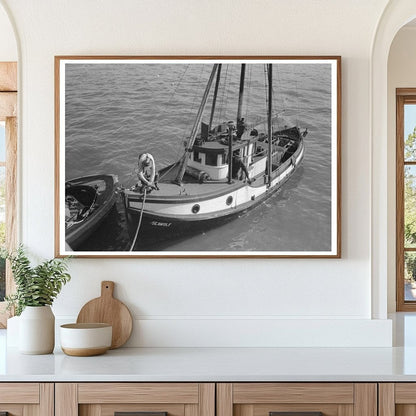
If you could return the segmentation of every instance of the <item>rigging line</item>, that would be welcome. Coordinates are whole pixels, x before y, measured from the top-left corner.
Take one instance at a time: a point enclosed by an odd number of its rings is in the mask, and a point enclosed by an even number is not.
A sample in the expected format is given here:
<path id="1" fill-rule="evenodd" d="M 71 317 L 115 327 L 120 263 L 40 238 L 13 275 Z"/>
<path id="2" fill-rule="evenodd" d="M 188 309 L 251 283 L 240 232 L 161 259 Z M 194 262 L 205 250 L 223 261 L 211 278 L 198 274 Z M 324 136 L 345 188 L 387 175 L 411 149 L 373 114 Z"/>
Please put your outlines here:
<path id="1" fill-rule="evenodd" d="M 190 117 L 185 128 L 183 134 L 181 143 L 177 146 L 176 154 L 175 159 L 176 161 L 183 153 L 183 148 L 182 144 L 188 132 L 193 121 Z M 206 68 L 209 68 L 209 65 L 206 65 L 202 64 L 201 66 L 201 70 L 199 74 L 197 82 L 195 83 L 197 86 L 202 84 L 201 81 L 203 73 Z M 200 95 L 198 91 L 198 88 L 196 88 L 191 107 L 191 113 L 190 111 L 191 115 L 194 111 L 193 111 L 196 106 L 195 104 L 196 100 Z M 160 178 L 159 180 L 163 179 L 166 175 L 170 173 L 177 165 L 175 162 Z M 192 84 L 194 84 L 193 81 Z"/>
<path id="2" fill-rule="evenodd" d="M 185 67 L 185 69 L 179 79 L 176 85 L 167 102 L 165 103 L 163 112 L 162 110 L 161 113 L 161 115 L 166 113 L 168 112 L 167 108 L 171 103 L 173 99 L 174 95 L 175 96 L 178 89 L 187 72 L 190 67 L 190 64 L 186 64 Z M 176 152 L 179 154 L 179 151 Z"/>
<path id="3" fill-rule="evenodd" d="M 227 87 L 227 83 L 232 81 L 228 81 L 228 79 L 232 79 L 234 65 L 230 65 L 230 69 L 229 78 L 226 78 L 224 85 L 225 95 L 225 100 L 223 108 L 224 108 L 224 117 L 227 118 L 228 121 L 229 117 L 227 117 L 228 107 L 228 98 L 229 92 Z"/>
<path id="4" fill-rule="evenodd" d="M 162 175 L 159 177 L 159 182 L 162 179 L 169 173 L 173 170 L 173 168 L 177 167 L 177 163 L 173 163 L 175 164 L 172 164 L 170 168 L 166 170 L 166 172 Z"/>
<path id="5" fill-rule="evenodd" d="M 190 115 L 193 117 L 189 117 L 187 126 L 185 131 L 184 132 L 182 139 L 184 139 L 186 135 L 193 123 L 193 119 L 194 115 L 193 114 L 196 107 L 196 102 L 197 98 L 201 95 L 199 90 L 197 87 L 200 86 L 201 84 L 202 75 L 204 71 L 206 65 L 202 64 L 201 65 L 201 70 L 199 74 L 198 79 L 196 83 L 197 86 L 195 90 L 191 107 L 191 110 Z"/>
<path id="6" fill-rule="evenodd" d="M 147 192 L 146 188 L 145 190 L 144 188 L 144 194 L 143 199 L 142 206 L 141 210 L 138 224 L 133 241 L 129 250 L 129 251 L 133 251 L 133 249 L 136 243 L 138 235 L 139 235 L 139 231 L 141 227 L 142 219 L 145 203 Z"/>
<path id="7" fill-rule="evenodd" d="M 294 72 L 296 72 L 295 81 L 296 102 L 296 126 L 299 127 L 299 114 L 300 109 L 299 102 L 298 81 L 298 75 L 299 75 L 297 71 Z M 298 66 L 295 67 L 298 68 Z"/>
<path id="8" fill-rule="evenodd" d="M 225 75 L 222 79 L 224 86 L 222 89 L 221 101 L 220 108 L 219 118 L 219 122 L 220 124 L 223 120 L 224 116 L 224 104 L 226 88 L 225 87 L 227 84 L 227 79 L 228 75 L 229 65 L 226 65 Z"/>
<path id="9" fill-rule="evenodd" d="M 275 84 L 276 86 L 277 84 L 277 89 L 275 90 L 274 85 L 272 86 L 273 100 L 273 108 L 276 115 L 276 116 L 273 115 L 272 121 L 276 121 L 277 126 L 277 130 L 279 127 L 278 109 L 283 107 L 283 103 L 280 108 L 278 100 L 278 94 L 276 91 L 281 91 L 280 84 L 279 68 L 278 64 L 276 64 L 272 67 L 276 70 L 274 71 L 276 75 L 276 76 L 272 78 L 277 80 Z"/>
<path id="10" fill-rule="evenodd" d="M 180 78 L 175 87 L 173 92 L 172 92 L 166 105 L 171 103 L 171 101 L 176 93 L 177 90 L 188 70 L 190 66 L 190 64 L 187 64 L 184 71 L 183 72 Z"/>
<path id="11" fill-rule="evenodd" d="M 169 97 L 168 101 L 164 104 L 164 109 L 160 112 L 160 116 L 161 115 L 165 114 L 168 110 L 167 111 L 167 106 L 171 104 L 172 101 L 178 90 L 178 89 L 182 82 L 191 65 L 190 64 L 186 64 L 184 70 L 183 70 L 181 75 L 172 92 Z M 177 156 L 180 154 L 180 149 L 176 150 Z M 135 172 L 131 172 L 131 177 L 135 176 Z"/>
<path id="12" fill-rule="evenodd" d="M 283 88 L 282 86 L 283 84 L 278 64 L 274 66 L 276 66 L 276 76 L 277 80 L 276 84 L 277 86 L 276 93 L 273 85 L 273 106 L 275 114 L 273 117 L 277 123 L 277 129 L 282 129 L 284 124 L 283 121 L 283 117 L 280 118 L 280 114 L 284 114 L 285 110 L 285 100 L 283 94 L 282 95 Z M 279 123 L 279 116 L 281 121 Z M 280 105 L 278 104 L 280 99 Z"/>
<path id="13" fill-rule="evenodd" d="M 189 136 L 189 132 L 193 123 L 194 111 L 196 107 L 196 101 L 198 96 L 199 98 L 200 94 L 200 93 L 198 88 L 195 88 L 195 92 L 193 98 L 193 100 L 191 106 L 191 110 L 189 113 L 190 116 L 186 122 L 185 121 L 186 125 L 184 129 L 182 139 L 180 144 L 178 144 L 177 152 L 176 157 L 179 157 L 183 152 L 183 147 L 182 145 L 188 134 Z M 196 85 L 199 86 L 201 85 L 201 80 L 205 65 L 201 63 L 201 71 L 200 71 Z"/>
<path id="14" fill-rule="evenodd" d="M 209 67 L 209 65 L 201 64 L 201 69 L 196 82 L 190 82 L 190 86 L 196 84 L 195 92 L 193 98 L 191 106 L 190 116 L 187 121 L 183 133 L 181 143 L 178 144 L 176 152 L 175 161 L 183 154 L 183 147 L 182 145 L 186 138 L 193 123 L 194 111 L 197 107 L 196 103 L 197 99 L 200 95 L 200 90 L 199 92 L 198 86 L 204 85 L 201 80 L 202 80 L 204 70 Z"/>
<path id="15" fill-rule="evenodd" d="M 248 90 L 246 104 L 245 118 L 247 119 L 249 113 L 250 105 L 251 93 L 251 89 L 252 83 L 251 85 L 252 77 L 252 71 L 253 65 L 250 65 L 249 63 L 248 67 L 249 71 L 248 72 Z"/>
<path id="16" fill-rule="evenodd" d="M 264 78 L 264 90 L 266 106 L 265 111 L 267 115 L 268 107 L 268 96 L 267 83 L 268 85 L 267 76 L 267 64 L 264 64 L 263 66 Z M 267 129 L 267 124 L 263 119 L 263 128 Z"/>

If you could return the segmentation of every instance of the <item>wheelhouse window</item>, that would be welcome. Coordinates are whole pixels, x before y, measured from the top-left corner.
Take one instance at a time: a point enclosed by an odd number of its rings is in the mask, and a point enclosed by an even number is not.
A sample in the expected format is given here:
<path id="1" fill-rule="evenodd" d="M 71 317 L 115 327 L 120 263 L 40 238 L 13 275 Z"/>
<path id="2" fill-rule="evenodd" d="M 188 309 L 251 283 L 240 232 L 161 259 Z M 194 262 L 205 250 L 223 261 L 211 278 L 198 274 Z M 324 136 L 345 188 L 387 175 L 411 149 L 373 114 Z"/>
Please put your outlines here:
<path id="1" fill-rule="evenodd" d="M 396 181 L 396 213 L 397 217 L 396 222 L 396 265 L 397 311 L 416 311 L 416 88 L 414 89 L 397 89 L 396 94 L 397 109 L 396 116 L 396 150 L 397 154 Z"/>
<path id="2" fill-rule="evenodd" d="M 206 153 L 206 165 L 213 166 L 217 166 L 218 158 L 218 154 L 216 153 Z"/>
<path id="3" fill-rule="evenodd" d="M 198 151 L 194 151 L 193 155 L 195 163 L 196 162 L 201 163 L 202 161 L 202 160 Z"/>

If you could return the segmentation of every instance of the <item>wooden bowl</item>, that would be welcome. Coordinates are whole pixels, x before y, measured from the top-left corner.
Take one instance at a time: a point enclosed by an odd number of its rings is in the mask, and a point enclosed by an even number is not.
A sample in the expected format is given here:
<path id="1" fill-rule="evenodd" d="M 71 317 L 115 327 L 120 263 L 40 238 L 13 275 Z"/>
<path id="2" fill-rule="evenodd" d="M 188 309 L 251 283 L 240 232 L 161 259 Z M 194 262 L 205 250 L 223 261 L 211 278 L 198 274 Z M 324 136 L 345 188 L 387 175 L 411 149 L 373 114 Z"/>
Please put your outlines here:
<path id="1" fill-rule="evenodd" d="M 61 347 L 64 353 L 73 356 L 91 356 L 103 354 L 111 347 L 112 335 L 112 326 L 105 323 L 73 323 L 69 324 L 61 325 L 60 330 Z"/>

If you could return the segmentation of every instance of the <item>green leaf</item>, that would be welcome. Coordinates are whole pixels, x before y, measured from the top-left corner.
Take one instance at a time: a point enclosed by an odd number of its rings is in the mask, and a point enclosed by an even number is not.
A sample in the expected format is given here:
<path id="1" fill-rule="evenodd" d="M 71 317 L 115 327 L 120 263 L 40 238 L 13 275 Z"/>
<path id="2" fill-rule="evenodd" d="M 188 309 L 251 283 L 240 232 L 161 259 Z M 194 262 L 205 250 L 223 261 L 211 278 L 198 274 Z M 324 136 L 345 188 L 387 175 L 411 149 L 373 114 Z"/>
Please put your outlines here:
<path id="1" fill-rule="evenodd" d="M 4 251 L 0 251 L 0 255 L 9 260 L 16 285 L 16 293 L 6 297 L 7 309 L 14 309 L 16 315 L 20 315 L 25 306 L 38 306 L 51 305 L 63 287 L 72 278 L 68 272 L 68 258 L 47 260 L 37 266 L 32 267 L 24 249 L 21 244 L 15 251 L 10 252 Z"/>

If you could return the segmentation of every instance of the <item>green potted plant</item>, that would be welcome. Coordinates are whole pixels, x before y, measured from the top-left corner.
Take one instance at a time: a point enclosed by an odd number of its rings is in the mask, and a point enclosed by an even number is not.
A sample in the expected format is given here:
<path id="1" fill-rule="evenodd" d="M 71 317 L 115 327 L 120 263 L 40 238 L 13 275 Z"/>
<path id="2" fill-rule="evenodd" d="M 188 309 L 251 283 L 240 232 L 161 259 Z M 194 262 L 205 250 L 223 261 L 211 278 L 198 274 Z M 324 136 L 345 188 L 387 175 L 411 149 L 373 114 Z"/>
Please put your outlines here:
<path id="1" fill-rule="evenodd" d="M 68 270 L 67 258 L 46 260 L 36 266 L 32 266 L 23 246 L 19 246 L 16 250 L 5 254 L 6 258 L 10 261 L 13 277 L 16 284 L 16 293 L 5 297 L 9 310 L 14 310 L 14 314 L 19 316 L 19 351 L 27 354 L 44 354 L 51 353 L 54 348 L 54 339 L 55 319 L 51 307 L 53 302 L 65 284 L 71 279 Z"/>

